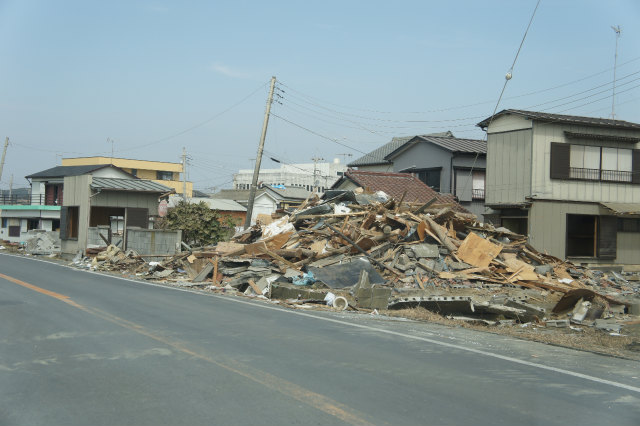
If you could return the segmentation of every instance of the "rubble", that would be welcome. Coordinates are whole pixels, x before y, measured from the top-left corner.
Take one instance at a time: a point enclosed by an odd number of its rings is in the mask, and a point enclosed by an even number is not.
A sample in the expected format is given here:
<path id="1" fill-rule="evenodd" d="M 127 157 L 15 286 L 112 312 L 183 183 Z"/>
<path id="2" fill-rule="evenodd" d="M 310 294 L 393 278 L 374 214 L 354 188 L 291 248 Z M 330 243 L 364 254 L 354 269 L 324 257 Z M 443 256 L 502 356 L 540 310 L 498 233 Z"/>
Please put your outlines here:
<path id="1" fill-rule="evenodd" d="M 211 291 L 230 292 L 275 300 L 292 307 L 351 309 L 379 312 L 415 307 L 468 321 L 499 326 L 535 323 L 537 327 L 576 329 L 571 324 L 619 332 L 639 311 L 640 282 L 619 272 L 607 272 L 586 268 L 539 252 L 529 245 L 525 236 L 478 221 L 474 215 L 460 211 L 459 206 L 441 205 L 430 202 L 422 205 L 400 204 L 382 194 L 365 194 L 348 191 L 329 191 L 330 199 L 310 198 L 297 210 L 270 221 L 267 225 L 256 225 L 213 247 L 195 248 L 180 254 L 166 257 L 150 265 L 149 260 L 133 252 L 125 252 L 114 246 L 94 250 L 89 267 L 98 270 L 118 271 L 143 278 L 178 283 L 188 282 Z"/>

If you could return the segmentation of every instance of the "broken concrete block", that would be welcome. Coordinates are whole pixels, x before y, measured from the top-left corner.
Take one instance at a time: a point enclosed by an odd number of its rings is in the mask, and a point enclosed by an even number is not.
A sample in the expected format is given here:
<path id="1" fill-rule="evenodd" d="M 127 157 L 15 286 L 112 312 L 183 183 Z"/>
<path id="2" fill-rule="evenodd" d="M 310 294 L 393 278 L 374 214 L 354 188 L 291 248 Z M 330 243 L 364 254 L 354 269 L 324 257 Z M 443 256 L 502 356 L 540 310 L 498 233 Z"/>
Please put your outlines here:
<path id="1" fill-rule="evenodd" d="M 388 309 L 399 309 L 412 308 L 420 306 L 428 310 L 439 313 L 443 315 L 454 314 L 470 314 L 474 312 L 474 305 L 470 296 L 430 296 L 426 297 L 416 297 L 392 298 L 389 302 Z"/>
<path id="2" fill-rule="evenodd" d="M 594 325 L 595 328 L 607 331 L 618 333 L 622 330 L 622 325 L 618 323 L 613 320 L 600 319 L 596 319 Z"/>
<path id="3" fill-rule="evenodd" d="M 414 254 L 416 258 L 438 258 L 440 254 L 439 251 L 439 246 L 435 244 L 430 244 L 422 243 L 424 244 L 419 244 L 411 246 L 411 249 Z"/>
<path id="4" fill-rule="evenodd" d="M 567 319 L 562 319 L 560 320 L 549 320 L 545 321 L 546 326 L 551 327 L 562 328 L 569 327 L 571 322 Z"/>
<path id="5" fill-rule="evenodd" d="M 353 294 L 357 301 L 357 306 L 362 308 L 373 309 L 387 309 L 388 303 L 392 292 L 392 288 L 380 287 L 375 288 L 358 288 Z"/>
<path id="6" fill-rule="evenodd" d="M 553 271 L 553 270 L 552 266 L 545 264 L 544 265 L 540 265 L 535 267 L 534 270 L 536 274 L 543 275 L 543 276 Z"/>
<path id="7" fill-rule="evenodd" d="M 546 309 L 527 303 L 526 303 L 521 300 L 510 299 L 503 303 L 506 306 L 521 309 L 525 311 L 525 315 L 521 319 L 525 322 L 530 322 L 536 318 L 542 320 L 546 313 Z"/>

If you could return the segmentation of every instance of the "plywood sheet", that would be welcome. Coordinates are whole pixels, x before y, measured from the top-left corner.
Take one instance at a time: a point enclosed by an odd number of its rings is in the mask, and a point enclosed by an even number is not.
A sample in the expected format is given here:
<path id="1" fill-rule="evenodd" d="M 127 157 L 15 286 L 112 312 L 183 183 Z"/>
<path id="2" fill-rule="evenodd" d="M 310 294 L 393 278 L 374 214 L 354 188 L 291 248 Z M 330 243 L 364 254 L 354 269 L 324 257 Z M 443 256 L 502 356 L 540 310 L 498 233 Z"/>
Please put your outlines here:
<path id="1" fill-rule="evenodd" d="M 457 251 L 457 255 L 460 260 L 477 267 L 488 267 L 490 263 L 501 251 L 502 247 L 486 240 L 471 232 L 465 239 Z"/>

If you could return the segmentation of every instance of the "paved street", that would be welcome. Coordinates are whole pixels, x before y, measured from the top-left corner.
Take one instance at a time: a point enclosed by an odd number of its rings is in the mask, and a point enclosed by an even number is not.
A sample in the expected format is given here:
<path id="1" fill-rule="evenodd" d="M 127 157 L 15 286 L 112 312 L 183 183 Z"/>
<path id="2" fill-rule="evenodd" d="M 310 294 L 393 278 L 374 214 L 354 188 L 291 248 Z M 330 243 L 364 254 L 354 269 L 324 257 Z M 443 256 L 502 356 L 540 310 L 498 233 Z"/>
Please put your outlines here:
<path id="1" fill-rule="evenodd" d="M 359 314 L 288 310 L 266 302 L 176 289 L 91 273 L 28 258 L 0 255 L 0 425 L 206 424 L 453 424 L 534 425 L 538 424 L 637 425 L 640 418 L 640 363 L 467 330 Z"/>

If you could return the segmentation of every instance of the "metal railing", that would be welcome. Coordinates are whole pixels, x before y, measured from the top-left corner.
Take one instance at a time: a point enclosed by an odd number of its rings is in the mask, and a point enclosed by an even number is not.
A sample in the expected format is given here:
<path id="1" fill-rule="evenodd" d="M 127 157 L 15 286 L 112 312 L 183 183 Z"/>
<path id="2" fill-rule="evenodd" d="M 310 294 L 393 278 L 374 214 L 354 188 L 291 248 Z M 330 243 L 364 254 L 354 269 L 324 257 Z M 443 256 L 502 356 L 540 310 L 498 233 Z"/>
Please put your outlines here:
<path id="1" fill-rule="evenodd" d="M 570 170 L 569 177 L 573 179 L 614 182 L 632 182 L 632 171 L 603 170 L 601 169 L 577 168 L 571 167 Z"/>
<path id="2" fill-rule="evenodd" d="M 8 195 L 0 194 L 0 205 L 61 205 L 61 200 L 47 200 L 45 194 L 32 194 Z"/>
<path id="3" fill-rule="evenodd" d="M 484 200 L 485 198 L 485 190 L 483 189 L 473 189 L 472 192 L 472 200 Z"/>

